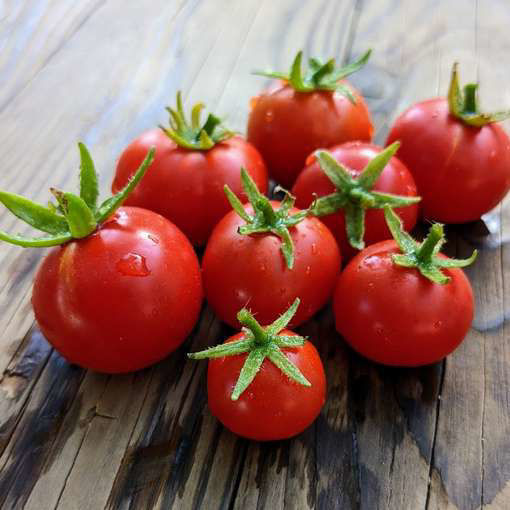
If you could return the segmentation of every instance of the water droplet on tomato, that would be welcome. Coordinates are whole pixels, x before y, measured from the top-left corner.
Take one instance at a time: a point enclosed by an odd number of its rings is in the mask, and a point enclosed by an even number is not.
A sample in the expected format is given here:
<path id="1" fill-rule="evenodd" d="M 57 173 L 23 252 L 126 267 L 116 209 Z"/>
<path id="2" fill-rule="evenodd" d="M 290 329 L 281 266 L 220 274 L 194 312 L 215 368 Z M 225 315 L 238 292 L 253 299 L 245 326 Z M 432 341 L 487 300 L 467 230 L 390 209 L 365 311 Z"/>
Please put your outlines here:
<path id="1" fill-rule="evenodd" d="M 441 328 L 442 326 L 442 321 L 439 320 L 434 323 L 434 328 L 437 329 Z"/>
<path id="2" fill-rule="evenodd" d="M 311 273 L 311 268 L 312 267 L 308 266 L 306 268 L 306 275 L 310 275 Z"/>
<path id="3" fill-rule="evenodd" d="M 249 294 L 243 289 L 237 289 L 235 292 L 236 298 L 239 302 L 246 303 L 248 302 L 249 298 Z"/>
<path id="4" fill-rule="evenodd" d="M 377 256 L 369 256 L 363 260 L 363 264 L 368 267 L 370 268 L 374 268 L 377 267 L 378 264 L 380 260 L 381 259 Z"/>
<path id="5" fill-rule="evenodd" d="M 317 254 L 317 247 L 315 243 L 312 243 L 311 247 L 311 251 L 313 255 Z"/>
<path id="6" fill-rule="evenodd" d="M 146 259 L 142 256 L 138 254 L 131 252 L 121 258 L 116 264 L 116 269 L 121 273 L 126 276 L 146 276 L 150 274 L 150 270 L 147 266 Z"/>
<path id="7" fill-rule="evenodd" d="M 265 121 L 268 123 L 272 122 L 274 118 L 274 113 L 270 110 L 265 113 Z"/>

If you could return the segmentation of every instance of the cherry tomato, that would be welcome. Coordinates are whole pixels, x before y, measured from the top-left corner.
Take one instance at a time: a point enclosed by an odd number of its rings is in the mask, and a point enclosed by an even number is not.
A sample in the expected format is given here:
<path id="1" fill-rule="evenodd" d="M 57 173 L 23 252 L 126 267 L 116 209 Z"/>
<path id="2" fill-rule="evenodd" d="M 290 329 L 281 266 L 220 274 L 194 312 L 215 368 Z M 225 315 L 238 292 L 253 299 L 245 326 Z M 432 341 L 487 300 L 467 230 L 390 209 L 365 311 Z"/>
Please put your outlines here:
<path id="1" fill-rule="evenodd" d="M 386 240 L 368 247 L 352 259 L 340 276 L 334 295 L 334 311 L 337 329 L 351 347 L 364 356 L 379 363 L 398 366 L 417 366 L 436 362 L 450 353 L 462 342 L 472 322 L 474 306 L 472 289 L 463 271 L 457 268 L 445 269 L 444 274 L 452 279 L 449 283 L 442 285 L 425 278 L 417 269 L 395 265 L 391 256 L 401 252 L 394 240 Z M 439 255 L 443 260 L 448 257 Z"/>
<path id="2" fill-rule="evenodd" d="M 235 314 L 245 306 L 251 309 L 261 323 L 267 324 L 273 321 L 286 310 L 296 297 L 301 298 L 301 305 L 292 322 L 295 327 L 307 320 L 327 302 L 331 295 L 340 266 L 340 255 L 335 239 L 325 225 L 316 218 L 306 217 L 295 226 L 289 228 L 294 247 L 294 267 L 290 270 L 281 251 L 282 240 L 272 233 L 241 235 L 237 229 L 246 223 L 235 211 L 231 211 L 215 227 L 207 245 L 202 263 L 205 294 L 209 303 L 221 320 L 235 327 L 240 327 Z M 244 210 L 253 215 L 252 205 L 246 205 Z M 281 203 L 272 201 L 273 208 L 278 209 Z M 293 208 L 291 214 L 299 212 Z"/>
<path id="3" fill-rule="evenodd" d="M 402 145 L 398 155 L 414 176 L 419 193 L 422 197 L 421 208 L 422 215 L 426 218 L 447 223 L 463 223 L 477 220 L 501 201 L 510 188 L 510 138 L 496 122 L 510 116 L 509 111 L 487 114 L 478 112 L 476 93 L 477 84 L 466 84 L 462 92 L 459 85 L 456 65 L 454 63 L 448 98 L 435 98 L 415 104 L 398 117 L 388 137 L 388 144 L 399 138 Z"/>
<path id="4" fill-rule="evenodd" d="M 140 163 L 150 146 L 156 146 L 155 159 L 145 177 L 126 201 L 126 205 L 134 205 L 152 210 L 166 217 L 181 229 L 196 246 L 205 244 L 214 226 L 231 209 L 223 191 L 223 185 L 228 184 L 235 194 L 246 202 L 246 198 L 242 192 L 239 171 L 244 166 L 262 191 L 267 192 L 267 172 L 264 162 L 256 149 L 242 138 L 238 136 L 222 141 L 207 151 L 199 150 L 191 150 L 177 146 L 161 129 L 154 129 L 143 134 L 131 143 L 124 151 L 118 161 L 115 178 L 112 185 L 112 191 L 116 192 L 125 185 Z"/>
<path id="5" fill-rule="evenodd" d="M 329 147 L 352 140 L 371 141 L 373 128 L 368 110 L 362 96 L 349 85 L 355 99 L 355 104 L 344 95 L 337 92 L 319 90 L 307 93 L 296 92 L 289 84 L 282 83 L 276 88 L 269 90 L 253 100 L 247 128 L 248 140 L 259 150 L 268 166 L 271 176 L 285 187 L 290 188 L 302 169 L 309 154 L 316 149 Z"/>
<path id="6" fill-rule="evenodd" d="M 304 209 L 310 206 L 316 197 L 327 196 L 335 191 L 334 185 L 321 169 L 315 156 L 311 155 L 307 160 L 307 165 L 301 173 L 292 189 L 292 193 L 296 198 L 297 207 Z M 384 168 L 372 189 L 376 191 L 411 197 L 417 195 L 416 187 L 412 176 L 406 167 L 395 155 Z M 370 143 L 350 142 L 340 145 L 336 145 L 328 150 L 334 158 L 348 169 L 353 177 L 357 177 L 368 163 L 384 149 Z M 334 213 L 320 218 L 330 229 L 338 243 L 344 260 L 349 260 L 357 251 L 348 241 L 346 230 L 344 210 L 339 210 Z M 364 239 L 366 246 L 385 239 L 391 238 L 382 209 L 366 209 L 365 214 L 365 228 Z M 419 209 L 416 203 L 408 206 L 396 209 L 404 224 L 405 230 L 409 231 L 415 226 Z"/>
<path id="7" fill-rule="evenodd" d="M 90 236 L 53 248 L 44 260 L 37 273 L 34 284 L 32 302 L 37 322 L 48 341 L 69 361 L 96 371 L 112 373 L 125 372 L 141 369 L 163 358 L 181 344 L 194 326 L 200 312 L 202 291 L 199 263 L 190 243 L 179 229 L 163 217 L 150 211 L 134 207 L 121 207 Z"/>
<path id="8" fill-rule="evenodd" d="M 318 415 L 325 401 L 326 381 L 323 365 L 317 351 L 311 342 L 305 341 L 304 346 L 297 348 L 283 348 L 282 352 L 301 372 L 312 385 L 308 387 L 302 386 L 288 377 L 267 358 L 263 362 L 257 375 L 238 400 L 232 400 L 231 394 L 248 354 L 211 359 L 208 366 L 208 401 L 211 412 L 229 429 L 240 436 L 256 440 L 272 440 L 285 439 L 300 433 L 312 423 Z M 239 333 L 226 341 L 233 342 L 244 338 L 244 333 Z M 280 335 L 294 336 L 293 331 L 283 330 Z"/>

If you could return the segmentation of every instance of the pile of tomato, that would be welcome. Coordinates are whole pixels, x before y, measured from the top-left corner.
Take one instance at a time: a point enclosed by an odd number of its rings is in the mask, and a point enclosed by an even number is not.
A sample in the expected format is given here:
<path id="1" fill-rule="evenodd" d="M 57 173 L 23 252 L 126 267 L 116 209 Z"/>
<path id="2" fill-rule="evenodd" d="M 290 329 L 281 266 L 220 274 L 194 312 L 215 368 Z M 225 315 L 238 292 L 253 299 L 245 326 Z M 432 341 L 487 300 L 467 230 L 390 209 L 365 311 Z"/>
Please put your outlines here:
<path id="1" fill-rule="evenodd" d="M 198 321 L 204 295 L 217 317 L 239 331 L 222 344 L 188 355 L 194 359 L 209 359 L 208 392 L 210 410 L 224 425 L 239 435 L 258 440 L 282 439 L 298 434 L 314 421 L 326 400 L 326 376 L 314 343 L 293 331 L 332 300 L 337 331 L 351 347 L 374 362 L 396 366 L 417 366 L 441 360 L 462 342 L 471 324 L 474 311 L 473 289 L 461 268 L 475 261 L 476 252 L 467 260 L 450 259 L 439 252 L 445 240 L 442 223 L 462 223 L 477 220 L 501 201 L 510 188 L 510 139 L 497 123 L 508 113 L 480 114 L 476 101 L 476 84 L 460 88 L 455 64 L 448 96 L 414 104 L 396 120 L 384 148 L 371 143 L 374 129 L 363 97 L 345 78 L 365 64 L 371 52 L 343 68 L 311 57 L 304 72 L 301 51 L 294 60 L 289 73 L 259 72 L 277 81 L 251 101 L 246 138 L 229 130 L 213 113 L 202 123 L 200 102 L 186 115 L 179 92 L 175 108 L 168 108 L 170 124 L 141 134 L 120 154 L 112 184 L 113 196 L 99 204 L 96 168 L 85 146 L 80 144 L 80 194 L 51 189 L 54 199 L 44 206 L 17 195 L 0 190 L 0 200 L 12 213 L 46 235 L 32 238 L 0 232 L 0 239 L 23 247 L 51 247 L 35 277 L 32 301 L 37 322 L 48 341 L 70 362 L 99 372 L 118 373 L 139 370 L 160 360 L 180 346 Z M 433 222 L 427 236 L 419 243 L 409 233 L 420 218 Z M 194 247 L 205 247 L 200 262 Z"/>

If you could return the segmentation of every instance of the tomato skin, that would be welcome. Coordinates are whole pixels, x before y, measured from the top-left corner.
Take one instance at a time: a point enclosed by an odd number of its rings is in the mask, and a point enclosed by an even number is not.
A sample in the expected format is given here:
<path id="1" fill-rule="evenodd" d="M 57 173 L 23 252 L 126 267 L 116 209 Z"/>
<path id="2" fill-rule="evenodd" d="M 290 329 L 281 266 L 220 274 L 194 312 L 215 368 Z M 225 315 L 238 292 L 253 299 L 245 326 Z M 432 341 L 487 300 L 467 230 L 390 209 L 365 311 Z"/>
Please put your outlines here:
<path id="1" fill-rule="evenodd" d="M 116 173 L 112 186 L 113 193 L 118 192 L 135 172 L 151 146 L 156 146 L 155 158 L 147 173 L 124 204 L 142 207 L 156 212 L 166 217 L 184 232 L 194 245 L 204 245 L 215 225 L 231 208 L 223 190 L 226 183 L 242 201 L 248 201 L 241 187 L 240 168 L 245 167 L 262 193 L 266 193 L 268 184 L 267 170 L 261 156 L 254 147 L 238 135 L 216 145 L 208 151 L 190 150 L 178 147 L 161 129 L 154 129 L 144 133 L 130 144 L 122 153 L 117 164 Z"/>
<path id="2" fill-rule="evenodd" d="M 298 296 L 302 302 L 290 324 L 296 326 L 307 320 L 327 302 L 333 291 L 341 261 L 337 244 L 329 230 L 317 218 L 306 218 L 296 226 L 289 229 L 294 245 L 295 260 L 293 270 L 288 269 L 281 251 L 281 239 L 271 234 L 240 235 L 236 230 L 246 223 L 232 210 L 216 226 L 207 245 L 202 263 L 204 287 L 207 300 L 220 319 L 236 328 L 240 326 L 236 316 L 238 311 L 245 306 L 252 311 L 260 324 L 270 324 L 286 311 Z M 246 210 L 253 215 L 252 205 L 246 205 Z M 272 201 L 276 209 L 280 203 Z M 292 209 L 291 215 L 298 210 Z"/>
<path id="3" fill-rule="evenodd" d="M 316 196 L 319 197 L 331 194 L 335 191 L 335 187 L 321 169 L 315 157 L 311 156 L 308 160 L 308 164 L 300 174 L 292 190 L 292 194 L 295 195 L 297 207 L 304 209 L 310 206 Z M 407 196 L 416 196 L 417 192 L 413 177 L 402 162 L 394 156 L 383 170 L 372 190 Z M 354 177 L 358 176 L 371 159 L 372 159 L 384 149 L 370 143 L 354 142 L 348 142 L 328 149 L 336 160 L 346 166 Z M 382 209 L 367 209 L 365 219 L 365 233 L 364 238 L 366 246 L 392 237 L 387 226 Z M 345 262 L 353 257 L 358 251 L 349 244 L 346 233 L 344 212 L 340 210 L 335 213 L 320 218 L 330 229 L 338 243 Z M 409 232 L 416 224 L 418 213 L 418 206 L 414 204 L 409 206 L 396 209 L 403 222 L 404 229 Z"/>
<path id="4" fill-rule="evenodd" d="M 388 137 L 387 144 L 399 139 L 402 144 L 398 153 L 399 157 L 407 166 L 415 178 L 419 195 L 422 196 L 421 211 L 424 218 L 449 223 L 463 223 L 477 220 L 501 201 L 510 188 L 510 138 L 498 124 L 491 124 L 478 128 L 466 125 L 460 120 L 450 115 L 446 99 L 438 98 L 418 103 L 412 106 L 397 119 Z"/>
<path id="5" fill-rule="evenodd" d="M 113 216 L 88 237 L 52 249 L 44 260 L 37 273 L 34 284 L 32 302 L 36 318 L 45 337 L 68 361 L 99 372 L 116 373 L 138 370 L 158 361 L 177 348 L 191 331 L 199 315 L 203 294 L 198 260 L 188 239 L 168 220 L 148 210 L 122 206 Z"/>
<path id="6" fill-rule="evenodd" d="M 232 393 L 247 355 L 243 354 L 209 360 L 208 371 L 208 402 L 212 414 L 220 420 L 222 424 L 236 434 L 250 439 L 262 441 L 284 439 L 297 435 L 309 426 L 317 417 L 325 401 L 326 391 L 326 380 L 323 366 L 317 351 L 311 342 L 306 341 L 302 348 L 283 348 L 282 351 L 310 382 L 311 387 L 305 387 L 290 379 L 266 357 L 256 377 L 236 402 L 231 400 Z M 227 343 L 244 338 L 244 333 L 240 333 L 228 339 Z M 292 331 L 284 330 L 281 335 L 296 336 Z"/>
<path id="7" fill-rule="evenodd" d="M 398 366 L 418 366 L 436 362 L 448 355 L 461 343 L 469 329 L 473 318 L 474 303 L 471 285 L 462 270 L 456 268 L 443 271 L 452 278 L 448 284 L 442 285 L 434 283 L 424 277 L 415 268 L 406 268 L 393 264 L 391 255 L 401 252 L 394 241 L 383 241 L 367 248 L 352 259 L 340 276 L 334 295 L 334 311 L 337 330 L 354 349 L 365 357 L 382 364 Z"/>
<path id="8" fill-rule="evenodd" d="M 368 109 L 362 96 L 349 85 L 356 100 L 356 104 L 352 104 L 348 98 L 338 92 L 324 91 L 317 91 L 309 93 L 298 93 L 290 86 L 283 83 L 262 94 L 253 100 L 247 128 L 247 138 L 261 153 L 273 178 L 285 187 L 290 188 L 305 164 L 306 157 L 314 150 L 353 140 L 371 141 L 373 129 Z"/>

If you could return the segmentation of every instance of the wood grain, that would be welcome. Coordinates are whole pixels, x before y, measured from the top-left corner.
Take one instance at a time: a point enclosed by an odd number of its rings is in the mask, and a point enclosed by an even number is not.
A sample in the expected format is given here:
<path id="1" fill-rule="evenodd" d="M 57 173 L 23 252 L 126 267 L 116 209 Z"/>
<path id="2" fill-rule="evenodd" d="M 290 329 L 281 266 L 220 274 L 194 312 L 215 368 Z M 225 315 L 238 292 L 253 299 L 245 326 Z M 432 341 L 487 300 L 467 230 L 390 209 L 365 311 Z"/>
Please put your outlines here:
<path id="1" fill-rule="evenodd" d="M 328 399 L 320 417 L 307 431 L 291 441 L 261 444 L 240 439 L 224 429 L 208 411 L 205 383 L 206 364 L 188 361 L 185 353 L 219 342 L 231 333 L 206 306 L 191 337 L 176 353 L 153 367 L 133 375 L 109 377 L 72 367 L 50 348 L 34 324 L 30 305 L 31 279 L 44 252 L 0 245 L 0 500 L 1 508 L 55 509 L 243 508 L 333 509 L 510 508 L 510 354 L 507 339 L 510 218 L 508 200 L 479 223 L 449 229 L 448 253 L 466 257 L 475 246 L 481 251 L 477 263 L 467 271 L 475 289 L 477 310 L 473 327 L 463 345 L 442 364 L 413 370 L 391 369 L 373 365 L 350 351 L 335 332 L 331 310 L 326 308 L 300 330 L 317 344 L 327 371 Z M 422 0 L 410 3 L 393 0 L 244 1 L 156 0 L 152 2 L 33 0 L 22 3 L 9 1 L 0 7 L 0 124 L 2 128 L 0 187 L 45 202 L 48 186 L 75 187 L 78 162 L 77 139 L 88 145 L 101 172 L 101 190 L 107 192 L 115 160 L 124 145 L 143 130 L 165 121 L 164 105 L 173 103 L 176 90 L 182 89 L 187 104 L 202 99 L 234 128 L 244 132 L 250 98 L 267 82 L 249 73 L 253 68 L 286 67 L 299 47 L 310 54 L 347 60 L 373 46 L 374 52 L 369 64 L 351 79 L 367 98 L 376 126 L 376 141 L 383 143 L 393 120 L 409 103 L 446 92 L 452 61 L 460 60 L 462 81 L 480 78 L 483 104 L 492 109 L 509 107 L 506 27 L 510 21 L 510 7 L 505 0 Z M 0 229 L 27 231 L 17 220 L 1 213 Z"/>

